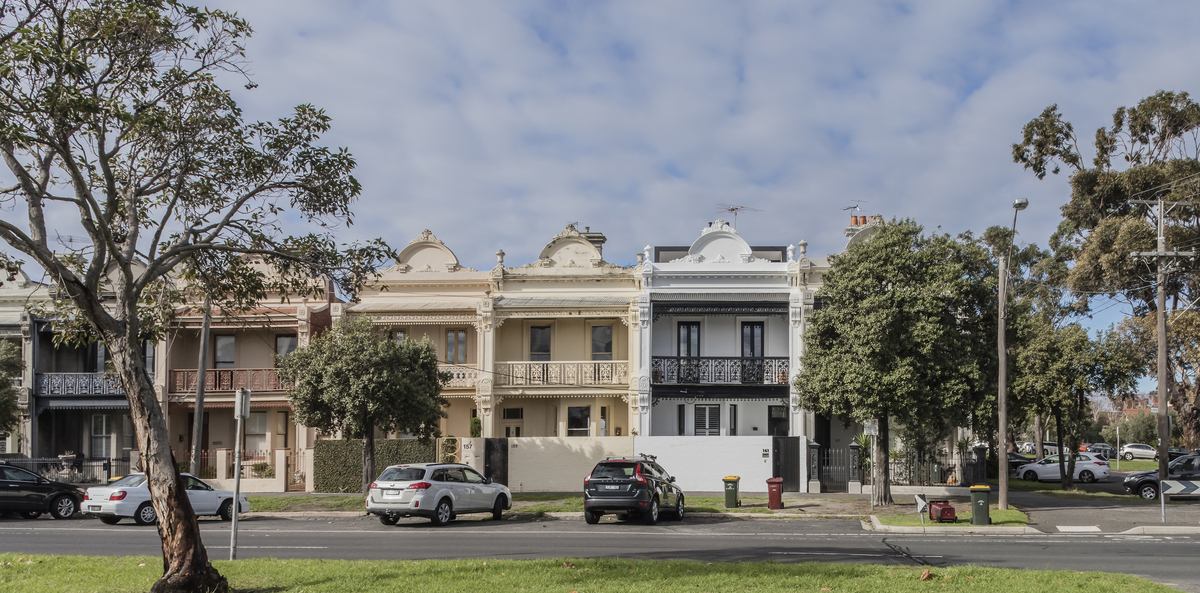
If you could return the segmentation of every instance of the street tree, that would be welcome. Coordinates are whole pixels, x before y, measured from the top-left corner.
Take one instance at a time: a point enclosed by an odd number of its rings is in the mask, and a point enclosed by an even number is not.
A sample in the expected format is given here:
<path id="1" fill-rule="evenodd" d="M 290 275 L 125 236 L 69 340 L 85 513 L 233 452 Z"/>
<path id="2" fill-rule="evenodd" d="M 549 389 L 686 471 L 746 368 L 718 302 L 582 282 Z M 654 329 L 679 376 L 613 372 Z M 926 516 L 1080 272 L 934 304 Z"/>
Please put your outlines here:
<path id="1" fill-rule="evenodd" d="M 331 121 L 321 110 L 306 104 L 275 122 L 246 122 L 231 92 L 218 81 L 245 75 L 243 43 L 252 29 L 234 14 L 189 6 L 176 1 L 46 0 L 34 3 L 4 2 L 0 18 L 0 151 L 7 180 L 0 180 L 0 205 L 13 212 L 0 219 L 0 235 L 8 249 L 0 252 L 0 267 L 10 271 L 27 262 L 43 269 L 53 285 L 56 340 L 101 340 L 127 397 L 162 540 L 163 574 L 151 591 L 228 591 L 227 581 L 211 566 L 171 450 L 166 420 L 141 356 L 141 341 L 159 338 L 182 299 L 189 278 L 203 278 L 216 304 L 227 310 L 251 307 L 269 295 L 320 295 L 329 280 L 337 290 L 351 294 L 394 252 L 381 241 L 339 245 L 333 231 L 352 222 L 351 205 L 361 189 L 351 174 L 356 162 L 345 149 L 330 149 L 317 144 Z"/>
<path id="2" fill-rule="evenodd" d="M 1119 107 L 1114 113 L 1111 126 L 1095 131 L 1091 161 L 1086 159 L 1073 126 L 1053 104 L 1024 126 L 1021 141 L 1012 145 L 1013 159 L 1040 178 L 1061 172 L 1064 167 L 1069 171 L 1070 199 L 1062 208 L 1063 219 L 1051 241 L 1074 249 L 1066 285 L 1078 294 L 1103 296 L 1127 301 L 1136 316 L 1153 318 L 1157 310 L 1156 296 L 1158 264 L 1131 256 L 1132 252 L 1157 251 L 1154 210 L 1129 201 L 1162 199 L 1190 204 L 1169 209 L 1163 218 L 1168 249 L 1191 250 L 1200 245 L 1200 106 L 1185 92 L 1159 91 L 1130 107 Z M 1171 407 L 1178 412 L 1182 431 L 1188 447 L 1200 447 L 1200 395 L 1193 364 L 1185 355 L 1189 348 L 1173 348 L 1168 358 L 1169 374 L 1166 378 Z M 1182 312 L 1200 296 L 1200 261 L 1174 260 L 1179 267 L 1165 285 L 1169 312 Z M 1184 332 L 1180 339 L 1200 345 L 1200 334 L 1182 324 L 1171 332 Z M 1151 350 L 1143 359 L 1150 371 L 1156 356 Z"/>
<path id="3" fill-rule="evenodd" d="M 818 296 L 824 305 L 813 312 L 806 334 L 800 372 L 795 383 L 802 405 L 821 415 L 855 421 L 878 420 L 879 430 L 875 448 L 876 459 L 886 460 L 892 424 L 898 424 L 909 441 L 927 441 L 954 426 L 979 425 L 987 401 L 995 402 L 996 270 L 985 250 L 969 241 L 959 241 L 945 235 L 924 235 L 916 222 L 905 220 L 884 224 L 874 237 L 850 247 L 845 253 L 831 257 L 831 265 Z M 878 464 L 881 471 L 873 495 L 877 504 L 892 504 L 888 463 Z"/>
<path id="4" fill-rule="evenodd" d="M 17 390 L 12 381 L 16 378 L 20 378 L 23 371 L 23 363 L 20 348 L 12 342 L 5 340 L 0 343 L 0 433 L 11 433 L 17 428 L 19 408 L 18 407 Z"/>
<path id="5" fill-rule="evenodd" d="M 442 387 L 450 381 L 451 373 L 439 371 L 436 350 L 428 340 L 392 340 L 364 317 L 350 321 L 342 320 L 306 345 L 279 359 L 280 377 L 294 384 L 289 389 L 289 398 L 299 422 L 325 433 L 341 432 L 343 436 L 363 439 L 363 493 L 374 479 L 374 431 L 409 433 L 424 442 L 440 436 L 439 420 L 446 417 L 447 400 L 440 395 Z"/>

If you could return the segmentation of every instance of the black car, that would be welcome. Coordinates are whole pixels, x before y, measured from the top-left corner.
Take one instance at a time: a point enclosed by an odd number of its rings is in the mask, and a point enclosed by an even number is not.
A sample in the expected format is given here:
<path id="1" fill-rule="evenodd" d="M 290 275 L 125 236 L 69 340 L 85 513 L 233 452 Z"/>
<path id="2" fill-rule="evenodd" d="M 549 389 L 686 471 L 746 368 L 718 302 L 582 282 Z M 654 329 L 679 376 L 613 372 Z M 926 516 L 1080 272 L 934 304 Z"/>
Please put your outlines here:
<path id="1" fill-rule="evenodd" d="M 596 465 L 584 481 L 584 509 L 585 519 L 588 524 L 597 524 L 603 514 L 610 513 L 640 515 L 646 525 L 654 525 L 658 521 L 661 509 L 668 509 L 665 513 L 670 519 L 681 520 L 684 515 L 684 494 L 674 483 L 674 478 L 658 465 L 653 456 L 643 455 L 635 458 L 607 458 Z"/>
<path id="2" fill-rule="evenodd" d="M 1168 448 L 1168 462 L 1174 461 L 1174 460 L 1187 454 L 1186 449 L 1182 448 Z M 1156 451 L 1154 459 L 1157 462 L 1160 458 L 1160 454 Z"/>
<path id="3" fill-rule="evenodd" d="M 1159 491 L 1158 470 L 1148 470 L 1129 474 L 1124 480 L 1123 485 L 1126 492 L 1140 496 L 1148 501 L 1157 499 Z M 1195 480 L 1200 478 L 1200 456 L 1196 455 L 1181 456 L 1168 465 L 1168 480 Z"/>
<path id="4" fill-rule="evenodd" d="M 1033 460 L 1021 454 L 1009 451 L 1007 454 L 1007 460 L 1010 474 L 1014 472 L 1019 467 L 1031 463 Z"/>
<path id="5" fill-rule="evenodd" d="M 1105 443 L 1094 443 L 1087 446 L 1086 451 L 1103 455 L 1108 459 L 1112 459 L 1116 457 L 1118 451 L 1113 447 Z"/>
<path id="6" fill-rule="evenodd" d="M 34 519 L 47 512 L 56 519 L 68 518 L 76 514 L 84 497 L 84 492 L 73 485 L 49 480 L 23 468 L 0 463 L 0 512 L 13 512 L 28 519 Z"/>

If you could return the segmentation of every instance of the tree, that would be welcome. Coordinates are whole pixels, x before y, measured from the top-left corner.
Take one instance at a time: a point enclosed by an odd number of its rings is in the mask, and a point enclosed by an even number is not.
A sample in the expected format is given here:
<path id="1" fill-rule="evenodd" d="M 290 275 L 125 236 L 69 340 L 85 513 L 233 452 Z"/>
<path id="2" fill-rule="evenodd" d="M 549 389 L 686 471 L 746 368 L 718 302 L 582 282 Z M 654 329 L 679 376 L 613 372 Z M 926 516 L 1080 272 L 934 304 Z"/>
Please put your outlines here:
<path id="1" fill-rule="evenodd" d="M 1067 285 L 1077 294 L 1113 296 L 1127 301 L 1139 317 L 1156 314 L 1156 263 L 1131 257 L 1131 252 L 1157 250 L 1155 226 L 1146 218 L 1151 212 L 1148 206 L 1129 203 L 1136 198 L 1188 202 L 1192 205 L 1170 209 L 1164 218 L 1168 249 L 1190 249 L 1200 244 L 1200 146 L 1200 106 L 1185 92 L 1158 91 L 1132 107 L 1119 107 L 1114 113 L 1111 127 L 1097 129 L 1093 140 L 1094 155 L 1088 167 L 1073 127 L 1053 104 L 1024 126 L 1022 140 L 1013 145 L 1013 159 L 1041 179 L 1048 173 L 1058 174 L 1065 165 L 1070 171 L 1070 201 L 1062 207 L 1063 220 L 1051 241 L 1074 249 Z M 1184 355 L 1190 348 L 1174 348 L 1168 358 L 1170 374 L 1167 378 L 1170 405 L 1179 413 L 1182 432 L 1189 447 L 1200 447 L 1200 394 L 1193 362 Z M 1175 261 L 1183 267 L 1170 275 L 1166 286 L 1169 310 L 1180 313 L 1200 295 L 1200 261 Z M 1180 339 L 1200 347 L 1200 332 L 1182 325 L 1171 329 Z M 1156 355 L 1152 351 L 1143 359 L 1152 372 Z"/>
<path id="2" fill-rule="evenodd" d="M 1078 451 L 1082 435 L 1092 422 L 1091 400 L 1094 395 L 1101 394 L 1114 399 L 1134 388 L 1140 367 L 1140 362 L 1132 346 L 1114 330 L 1099 332 L 1094 339 L 1078 323 L 1056 328 L 1046 316 L 1039 316 L 1026 328 L 1030 334 L 1016 353 L 1018 372 L 1013 384 L 1014 395 L 1028 408 L 1054 419 L 1057 440 L 1061 451 L 1070 452 Z M 1059 455 L 1058 460 L 1062 488 L 1072 488 L 1076 461 L 1073 455 Z"/>
<path id="3" fill-rule="evenodd" d="M 288 392 L 298 422 L 326 433 L 341 432 L 346 436 L 363 439 L 363 493 L 374 479 L 374 434 L 376 429 L 414 434 L 424 442 L 440 436 L 439 420 L 446 417 L 447 400 L 439 394 L 451 377 L 450 373 L 439 371 L 436 350 L 428 340 L 391 340 L 367 319 L 361 318 L 353 321 L 341 321 L 308 344 L 279 359 L 280 377 L 295 384 Z"/>
<path id="4" fill-rule="evenodd" d="M 876 459 L 887 459 L 890 425 L 896 421 L 910 440 L 944 433 L 947 427 L 980 423 L 980 408 L 990 399 L 994 406 L 996 295 L 995 271 L 986 252 L 978 246 L 942 235 L 925 236 L 916 223 L 908 220 L 886 223 L 875 236 L 832 258 L 819 295 L 825 305 L 814 312 L 805 335 L 805 348 L 796 385 L 802 405 L 820 414 L 861 422 L 872 418 L 880 421 L 875 450 Z M 891 504 L 888 463 L 880 463 L 880 483 L 872 490 L 877 504 Z"/>
<path id="5" fill-rule="evenodd" d="M 19 411 L 17 397 L 17 391 L 13 383 L 13 379 L 21 376 L 23 369 L 23 363 L 20 348 L 11 341 L 1 341 L 0 346 L 0 433 L 9 433 L 14 431 L 18 424 L 18 417 Z"/>
<path id="6" fill-rule="evenodd" d="M 5 2 L 0 19 L 0 153 L 9 179 L 0 190 L 4 205 L 21 209 L 23 221 L 9 215 L 0 220 L 0 237 L 14 252 L 0 253 L 0 267 L 13 270 L 24 255 L 45 270 L 54 285 L 56 340 L 102 340 L 125 393 L 159 523 L 164 572 L 152 591 L 227 591 L 228 583 L 210 564 L 171 452 L 165 418 L 140 354 L 140 341 L 160 336 L 184 294 L 175 279 L 203 278 L 215 305 L 227 310 L 249 309 L 269 294 L 318 295 L 326 277 L 345 294 L 355 291 L 393 251 L 382 242 L 339 246 L 332 229 L 352 221 L 350 206 L 361 189 L 351 173 L 356 163 L 345 149 L 331 150 L 316 144 L 330 122 L 321 110 L 305 104 L 277 122 L 246 122 L 231 94 L 215 78 L 242 75 L 243 43 L 250 25 L 230 13 L 191 7 L 173 0 L 44 0 L 27 12 L 13 11 L 20 4 Z M 88 238 L 82 246 L 51 247 L 55 236 L 82 234 Z M 307 230 L 294 236 L 283 232 L 284 219 Z"/>

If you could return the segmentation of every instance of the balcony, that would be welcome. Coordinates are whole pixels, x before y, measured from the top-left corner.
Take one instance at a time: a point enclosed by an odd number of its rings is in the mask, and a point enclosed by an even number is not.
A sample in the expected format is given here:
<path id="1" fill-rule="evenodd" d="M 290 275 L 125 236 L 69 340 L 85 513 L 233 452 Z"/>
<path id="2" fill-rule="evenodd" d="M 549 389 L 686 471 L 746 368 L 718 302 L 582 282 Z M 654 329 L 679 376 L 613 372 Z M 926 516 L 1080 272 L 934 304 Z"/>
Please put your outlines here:
<path id="1" fill-rule="evenodd" d="M 524 361 L 520 362 L 496 362 L 495 381 L 496 386 L 566 386 L 609 385 L 626 384 L 628 380 L 628 363 L 624 361 Z"/>
<path id="2" fill-rule="evenodd" d="M 205 393 L 222 392 L 232 392 L 244 388 L 254 391 L 284 391 L 292 385 L 280 379 L 276 368 L 262 368 L 258 369 L 212 369 L 205 371 Z M 189 393 L 195 390 L 198 372 L 192 368 L 182 370 L 172 370 L 168 387 L 170 393 Z"/>
<path id="3" fill-rule="evenodd" d="M 787 357 L 657 357 L 652 357 L 651 374 L 653 384 L 704 384 L 747 385 L 787 385 L 789 378 L 789 362 Z"/>
<path id="4" fill-rule="evenodd" d="M 446 386 L 452 388 L 475 388 L 478 377 L 479 371 L 472 366 L 451 364 L 439 364 L 439 371 L 452 373 L 450 381 Z"/>
<path id="5" fill-rule="evenodd" d="M 115 373 L 41 373 L 36 375 L 37 395 L 42 396 L 113 395 L 124 395 L 124 391 Z"/>

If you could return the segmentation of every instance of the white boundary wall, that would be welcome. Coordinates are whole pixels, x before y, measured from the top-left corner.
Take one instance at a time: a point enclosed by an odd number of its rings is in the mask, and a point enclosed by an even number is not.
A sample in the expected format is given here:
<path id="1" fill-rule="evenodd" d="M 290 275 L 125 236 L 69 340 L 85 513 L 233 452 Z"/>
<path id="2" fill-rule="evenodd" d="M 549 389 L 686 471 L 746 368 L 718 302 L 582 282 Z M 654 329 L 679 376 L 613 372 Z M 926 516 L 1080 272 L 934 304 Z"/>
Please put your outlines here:
<path id="1" fill-rule="evenodd" d="M 584 479 L 591 471 L 597 462 L 608 456 L 631 456 L 634 452 L 634 436 L 624 437 L 525 437 L 508 439 L 509 445 L 508 473 L 509 487 L 513 492 L 582 492 Z"/>
<path id="2" fill-rule="evenodd" d="M 660 465 L 676 478 L 676 484 L 686 492 L 724 492 L 723 477 L 732 475 L 740 477 L 740 492 L 765 493 L 767 489 L 766 480 L 773 475 L 772 452 L 772 437 L 735 436 L 731 437 L 695 436 L 637 436 L 634 443 L 634 453 L 655 455 Z M 802 476 L 802 485 L 807 476 Z"/>

